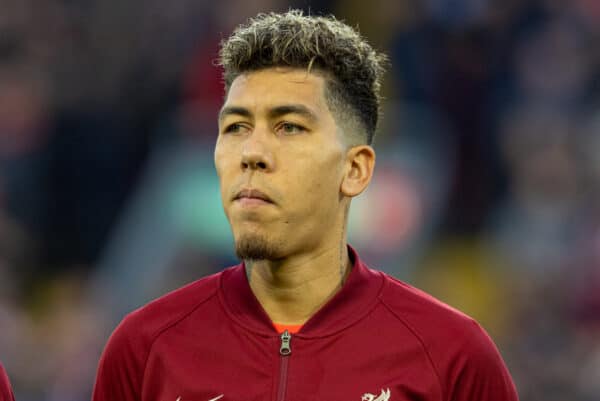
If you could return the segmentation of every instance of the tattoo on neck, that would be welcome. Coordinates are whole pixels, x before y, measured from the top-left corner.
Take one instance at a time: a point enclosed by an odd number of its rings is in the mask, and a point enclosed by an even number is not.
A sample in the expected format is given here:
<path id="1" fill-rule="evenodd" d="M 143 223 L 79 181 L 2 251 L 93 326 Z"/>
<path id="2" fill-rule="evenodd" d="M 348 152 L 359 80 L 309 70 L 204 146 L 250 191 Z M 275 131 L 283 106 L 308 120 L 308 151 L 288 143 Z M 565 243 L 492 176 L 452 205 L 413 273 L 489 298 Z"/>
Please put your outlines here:
<path id="1" fill-rule="evenodd" d="M 340 266 L 340 287 L 342 287 L 344 283 L 345 273 L 345 267 L 343 261 L 343 243 L 340 252 L 339 264 Z"/>
<path id="2" fill-rule="evenodd" d="M 251 273 L 254 266 L 253 267 L 254 262 L 251 260 L 246 260 L 244 261 L 245 265 L 245 270 L 248 283 L 252 282 L 251 281 Z"/>
<path id="3" fill-rule="evenodd" d="M 344 252 L 347 252 L 347 248 L 344 240 L 345 238 L 345 227 L 348 216 L 348 210 L 345 210 L 344 223 L 342 226 L 341 232 L 340 251 L 339 259 L 340 271 L 340 288 L 343 287 L 345 281 L 346 275 L 346 265 L 344 262 Z"/>

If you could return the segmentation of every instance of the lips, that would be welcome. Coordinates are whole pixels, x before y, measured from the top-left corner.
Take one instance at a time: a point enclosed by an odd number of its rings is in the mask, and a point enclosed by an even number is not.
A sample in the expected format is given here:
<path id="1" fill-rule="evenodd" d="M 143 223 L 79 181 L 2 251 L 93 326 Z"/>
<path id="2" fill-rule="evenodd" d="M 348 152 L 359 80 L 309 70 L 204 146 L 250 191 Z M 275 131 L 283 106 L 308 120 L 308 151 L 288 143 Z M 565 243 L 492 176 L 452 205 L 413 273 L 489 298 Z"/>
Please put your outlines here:
<path id="1" fill-rule="evenodd" d="M 269 203 L 274 203 L 269 196 L 259 190 L 255 189 L 243 189 L 236 194 L 233 200 L 250 199 L 260 200 Z"/>

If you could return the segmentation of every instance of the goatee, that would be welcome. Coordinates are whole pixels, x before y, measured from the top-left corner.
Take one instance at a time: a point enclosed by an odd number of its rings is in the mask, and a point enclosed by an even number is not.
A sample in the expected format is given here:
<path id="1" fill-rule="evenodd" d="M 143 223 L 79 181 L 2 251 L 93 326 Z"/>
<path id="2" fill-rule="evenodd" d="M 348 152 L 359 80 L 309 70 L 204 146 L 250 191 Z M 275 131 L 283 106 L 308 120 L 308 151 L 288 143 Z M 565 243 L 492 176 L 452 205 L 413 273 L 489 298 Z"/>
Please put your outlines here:
<path id="1" fill-rule="evenodd" d="M 252 236 L 243 236 L 238 239 L 235 244 L 235 249 L 237 257 L 241 260 L 251 260 L 255 261 L 262 260 L 273 260 L 278 259 L 278 253 L 276 247 L 264 237 L 254 235 Z"/>

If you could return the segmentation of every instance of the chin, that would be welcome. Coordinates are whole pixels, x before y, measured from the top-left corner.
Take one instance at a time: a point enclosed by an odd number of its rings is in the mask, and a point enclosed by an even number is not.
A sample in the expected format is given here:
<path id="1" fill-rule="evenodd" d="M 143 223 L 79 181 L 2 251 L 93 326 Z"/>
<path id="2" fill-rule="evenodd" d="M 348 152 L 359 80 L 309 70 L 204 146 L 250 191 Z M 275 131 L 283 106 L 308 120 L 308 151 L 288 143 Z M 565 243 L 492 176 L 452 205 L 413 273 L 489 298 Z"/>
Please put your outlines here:
<path id="1" fill-rule="evenodd" d="M 269 239 L 265 236 L 257 234 L 244 234 L 235 239 L 235 249 L 237 257 L 242 260 L 273 260 L 281 258 L 281 250 L 275 241 Z"/>

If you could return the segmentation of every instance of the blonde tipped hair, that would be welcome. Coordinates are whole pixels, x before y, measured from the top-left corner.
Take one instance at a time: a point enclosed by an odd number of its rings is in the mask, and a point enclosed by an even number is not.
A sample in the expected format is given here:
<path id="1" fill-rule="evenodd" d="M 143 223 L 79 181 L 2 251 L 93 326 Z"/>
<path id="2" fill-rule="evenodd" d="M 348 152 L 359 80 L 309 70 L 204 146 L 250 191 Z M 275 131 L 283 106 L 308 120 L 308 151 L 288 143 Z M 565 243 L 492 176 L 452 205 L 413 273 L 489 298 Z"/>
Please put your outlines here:
<path id="1" fill-rule="evenodd" d="M 270 13 L 258 15 L 236 29 L 229 38 L 221 43 L 219 63 L 224 68 L 224 82 L 227 90 L 238 75 L 272 67 L 284 67 L 305 68 L 309 72 L 321 73 L 327 81 L 326 97 L 329 106 L 339 122 L 356 121 L 361 125 L 351 130 L 360 131 L 363 142 L 371 144 L 376 131 L 379 117 L 381 100 L 380 93 L 381 82 L 387 60 L 386 56 L 374 50 L 356 30 L 331 16 L 327 17 L 304 15 L 301 10 L 291 10 L 285 13 Z"/>

